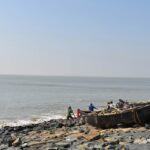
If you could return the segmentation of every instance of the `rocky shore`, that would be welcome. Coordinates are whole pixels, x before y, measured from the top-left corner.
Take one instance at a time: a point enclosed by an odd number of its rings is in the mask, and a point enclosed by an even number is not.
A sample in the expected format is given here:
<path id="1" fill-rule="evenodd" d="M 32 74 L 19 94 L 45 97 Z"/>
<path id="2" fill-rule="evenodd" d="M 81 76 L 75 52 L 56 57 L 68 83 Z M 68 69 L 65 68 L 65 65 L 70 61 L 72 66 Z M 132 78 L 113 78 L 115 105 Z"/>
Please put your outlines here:
<path id="1" fill-rule="evenodd" d="M 123 127 L 121 126 L 117 128 L 113 129 L 107 129 L 105 130 L 101 129 L 97 129 L 86 124 L 85 124 L 80 120 L 75 119 L 71 120 L 57 119 L 59 120 L 52 120 L 45 122 L 37 124 L 33 124 L 24 126 L 10 127 L 6 126 L 6 127 L 0 129 L 0 150 L 79 150 L 118 150 L 150 150 L 150 126 L 147 124 L 143 127 L 135 125 L 132 127 Z"/>

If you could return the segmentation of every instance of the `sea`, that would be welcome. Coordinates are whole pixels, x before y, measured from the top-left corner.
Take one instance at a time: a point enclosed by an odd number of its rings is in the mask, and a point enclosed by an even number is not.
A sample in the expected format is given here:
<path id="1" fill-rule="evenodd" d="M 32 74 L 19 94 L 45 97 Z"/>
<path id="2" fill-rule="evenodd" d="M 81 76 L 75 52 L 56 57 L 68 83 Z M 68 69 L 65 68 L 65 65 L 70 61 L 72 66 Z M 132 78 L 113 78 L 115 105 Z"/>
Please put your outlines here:
<path id="1" fill-rule="evenodd" d="M 120 99 L 131 101 L 148 101 L 150 98 L 150 78 L 114 78 L 92 77 L 86 77 L 52 76 L 36 76 L 14 75 L 0 75 L 0 127 L 7 126 L 5 125 L 13 126 L 29 124 L 33 123 L 37 123 L 54 119 L 65 118 L 66 116 L 67 107 L 71 105 L 75 113 L 77 108 L 87 110 L 90 103 L 92 103 L 98 108 L 104 107 L 107 103 L 107 102 L 112 100 L 116 103 Z"/>

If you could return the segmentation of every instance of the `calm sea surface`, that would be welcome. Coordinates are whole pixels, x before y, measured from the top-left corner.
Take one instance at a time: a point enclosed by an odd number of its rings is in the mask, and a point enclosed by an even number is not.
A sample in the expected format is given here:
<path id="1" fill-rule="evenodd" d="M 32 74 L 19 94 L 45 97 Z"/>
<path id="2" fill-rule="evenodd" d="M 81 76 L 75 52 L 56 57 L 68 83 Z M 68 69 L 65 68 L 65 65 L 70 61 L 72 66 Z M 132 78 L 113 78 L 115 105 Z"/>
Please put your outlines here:
<path id="1" fill-rule="evenodd" d="M 0 124 L 8 124 L 12 123 L 12 125 L 17 124 L 23 124 L 36 121 L 40 121 L 52 118 L 60 118 L 61 116 L 65 116 L 67 107 L 71 105 L 75 111 L 77 107 L 78 108 L 86 109 L 91 101 L 97 106 L 104 105 L 107 101 L 112 100 L 116 101 L 120 98 L 127 100 L 150 100 L 150 79 L 146 78 L 109 78 L 87 77 L 64 77 L 32 76 L 7 76 L 1 75 L 0 78 Z"/>

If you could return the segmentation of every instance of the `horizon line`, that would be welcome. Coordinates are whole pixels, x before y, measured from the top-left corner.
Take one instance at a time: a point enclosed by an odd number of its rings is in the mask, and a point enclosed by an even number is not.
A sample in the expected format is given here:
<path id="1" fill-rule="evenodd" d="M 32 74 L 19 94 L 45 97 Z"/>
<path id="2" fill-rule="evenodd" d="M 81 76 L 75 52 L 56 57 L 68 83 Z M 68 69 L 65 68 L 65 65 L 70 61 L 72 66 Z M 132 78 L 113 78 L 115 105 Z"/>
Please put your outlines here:
<path id="1" fill-rule="evenodd" d="M 128 76 L 96 76 L 92 75 L 94 76 L 89 75 L 91 76 L 85 75 L 49 75 L 45 74 L 47 75 L 41 74 L 0 74 L 0 76 L 35 76 L 39 77 L 37 76 L 42 77 L 79 77 L 83 78 L 81 77 L 92 78 L 140 78 L 138 79 L 143 78 L 150 78 L 150 77 L 142 77 Z"/>

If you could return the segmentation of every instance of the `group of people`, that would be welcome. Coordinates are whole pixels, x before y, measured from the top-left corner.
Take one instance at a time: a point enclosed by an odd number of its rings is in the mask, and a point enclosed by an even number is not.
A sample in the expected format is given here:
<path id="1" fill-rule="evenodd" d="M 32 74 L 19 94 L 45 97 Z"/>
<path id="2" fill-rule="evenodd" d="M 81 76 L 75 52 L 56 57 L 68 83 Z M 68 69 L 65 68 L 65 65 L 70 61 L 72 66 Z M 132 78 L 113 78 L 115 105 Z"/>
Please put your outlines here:
<path id="1" fill-rule="evenodd" d="M 77 118 L 75 117 L 79 118 L 81 114 L 80 113 L 80 109 L 77 109 L 76 117 L 71 106 L 69 106 L 67 112 L 67 120 L 70 119 Z M 93 109 L 97 109 L 91 102 L 89 106 L 89 111 L 92 112 L 95 110 Z"/>
<path id="2" fill-rule="evenodd" d="M 113 109 L 117 110 L 122 109 L 127 109 L 129 106 L 128 102 L 121 99 L 119 99 L 119 102 L 115 104 L 114 105 L 113 101 L 108 102 L 107 104 L 107 108 L 105 109 L 109 112 L 112 112 Z M 81 114 L 80 111 L 81 113 L 80 109 L 77 109 L 76 117 L 71 106 L 69 106 L 67 112 L 67 119 L 72 119 L 77 117 L 78 118 L 79 118 Z M 96 108 L 97 109 L 91 102 L 88 108 L 89 112 L 93 112 Z"/>

